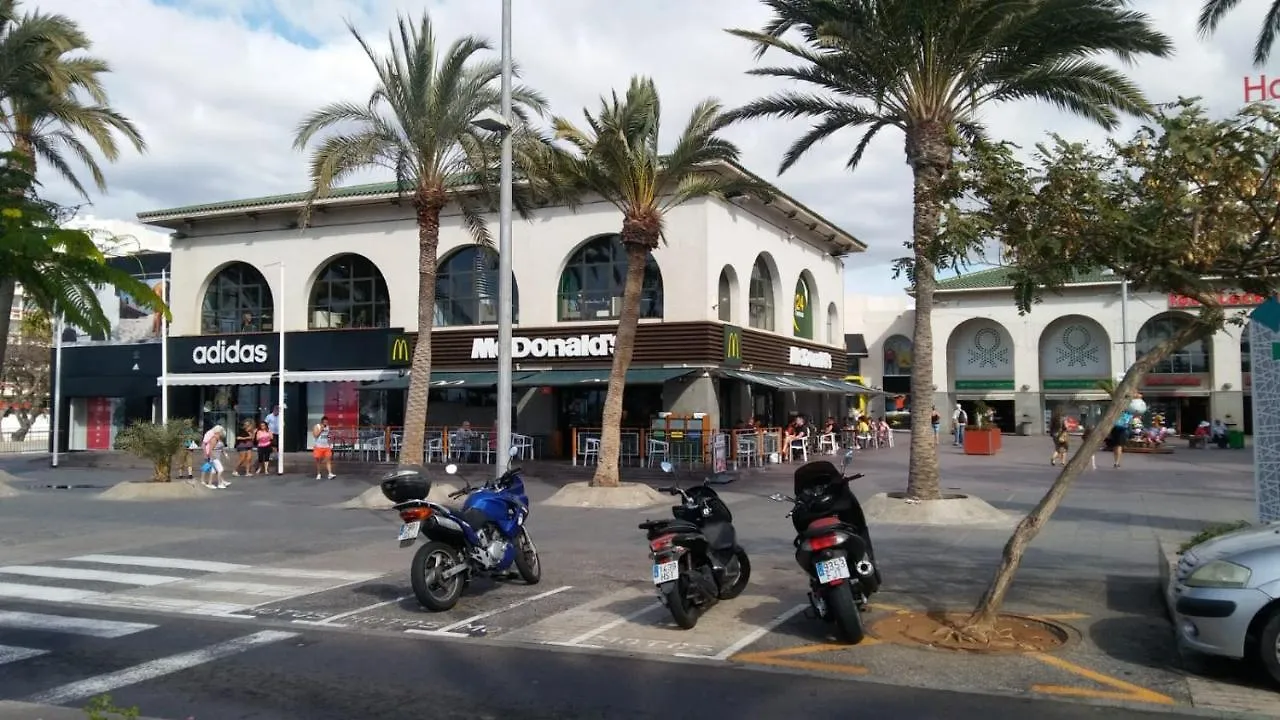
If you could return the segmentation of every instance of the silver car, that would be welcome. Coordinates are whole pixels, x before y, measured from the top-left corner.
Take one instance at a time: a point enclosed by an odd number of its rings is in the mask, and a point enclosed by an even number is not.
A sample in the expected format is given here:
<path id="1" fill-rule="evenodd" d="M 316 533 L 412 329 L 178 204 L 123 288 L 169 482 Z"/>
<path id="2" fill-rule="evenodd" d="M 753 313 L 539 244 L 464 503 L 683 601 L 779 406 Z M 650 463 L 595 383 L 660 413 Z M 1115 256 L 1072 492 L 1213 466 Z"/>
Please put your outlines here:
<path id="1" fill-rule="evenodd" d="M 1207 654 L 1259 662 L 1276 683 L 1280 683 L 1280 524 L 1275 523 L 1219 536 L 1183 552 L 1166 589 L 1169 606 L 1173 613 L 1180 645 L 1189 649 Z"/>

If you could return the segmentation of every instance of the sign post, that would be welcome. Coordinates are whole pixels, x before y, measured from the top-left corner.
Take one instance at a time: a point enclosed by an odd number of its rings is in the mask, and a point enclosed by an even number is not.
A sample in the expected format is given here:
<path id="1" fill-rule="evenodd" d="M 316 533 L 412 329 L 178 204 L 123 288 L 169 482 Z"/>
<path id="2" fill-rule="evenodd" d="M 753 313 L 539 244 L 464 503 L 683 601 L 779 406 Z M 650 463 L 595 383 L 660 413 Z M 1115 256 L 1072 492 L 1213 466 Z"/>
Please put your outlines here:
<path id="1" fill-rule="evenodd" d="M 1280 520 L 1280 301 L 1272 297 L 1251 312 L 1251 320 L 1248 330 L 1251 341 L 1253 434 L 1256 502 L 1259 523 L 1267 523 Z"/>

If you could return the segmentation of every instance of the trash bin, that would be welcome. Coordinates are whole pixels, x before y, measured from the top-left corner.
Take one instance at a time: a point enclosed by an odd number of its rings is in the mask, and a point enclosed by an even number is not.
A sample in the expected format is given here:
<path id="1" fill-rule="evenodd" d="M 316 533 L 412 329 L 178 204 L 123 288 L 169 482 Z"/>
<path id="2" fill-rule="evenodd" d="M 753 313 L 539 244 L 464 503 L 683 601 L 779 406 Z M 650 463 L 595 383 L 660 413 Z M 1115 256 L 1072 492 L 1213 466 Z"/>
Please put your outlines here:
<path id="1" fill-rule="evenodd" d="M 1031 427 L 1032 423 L 1029 421 L 1024 421 L 1018 424 L 1018 434 L 1021 436 L 1029 436 L 1031 433 Z"/>
<path id="2" fill-rule="evenodd" d="M 1245 449 L 1245 435 L 1243 431 L 1235 430 L 1230 430 L 1227 435 L 1228 443 L 1228 447 L 1231 449 Z"/>

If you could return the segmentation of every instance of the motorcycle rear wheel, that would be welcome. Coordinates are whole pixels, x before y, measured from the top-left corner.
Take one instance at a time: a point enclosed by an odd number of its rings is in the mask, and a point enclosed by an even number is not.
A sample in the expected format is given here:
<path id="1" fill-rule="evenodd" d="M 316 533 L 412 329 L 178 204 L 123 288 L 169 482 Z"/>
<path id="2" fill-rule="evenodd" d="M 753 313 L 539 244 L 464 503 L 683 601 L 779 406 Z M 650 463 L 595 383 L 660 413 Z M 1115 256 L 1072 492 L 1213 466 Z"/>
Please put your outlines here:
<path id="1" fill-rule="evenodd" d="M 450 610 L 457 604 L 462 593 L 465 573 L 460 573 L 446 580 L 439 580 L 438 574 L 455 566 L 463 561 L 456 549 L 442 542 L 432 541 L 421 546 L 414 556 L 410 571 L 411 584 L 416 598 L 423 607 L 432 612 L 441 612 Z"/>
<path id="2" fill-rule="evenodd" d="M 696 627 L 700 614 L 700 608 L 693 604 L 689 599 L 691 580 L 683 573 L 680 578 L 674 581 L 675 586 L 666 596 L 667 606 L 676 625 L 687 630 Z"/>
<path id="3" fill-rule="evenodd" d="M 536 585 L 541 579 L 541 569 L 540 560 L 537 549 L 527 532 L 525 528 L 521 527 L 513 540 L 516 552 L 514 562 L 516 568 L 522 580 L 529 585 Z"/>
<path id="4" fill-rule="evenodd" d="M 824 600 L 828 614 L 835 622 L 839 638 L 851 644 L 858 644 L 865 638 L 865 630 L 861 614 L 854 598 L 852 585 L 847 581 L 837 586 L 826 588 L 823 592 Z"/>

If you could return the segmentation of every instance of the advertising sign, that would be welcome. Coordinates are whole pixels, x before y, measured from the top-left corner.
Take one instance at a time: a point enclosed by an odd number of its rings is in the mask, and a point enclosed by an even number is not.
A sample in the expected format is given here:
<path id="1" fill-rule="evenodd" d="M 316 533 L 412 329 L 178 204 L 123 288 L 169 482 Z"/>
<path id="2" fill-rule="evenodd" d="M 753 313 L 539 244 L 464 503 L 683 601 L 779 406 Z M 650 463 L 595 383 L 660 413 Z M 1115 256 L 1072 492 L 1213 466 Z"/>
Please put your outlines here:
<path id="1" fill-rule="evenodd" d="M 162 315 L 141 306 L 136 299 L 112 286 L 100 287 L 97 293 L 98 300 L 111 326 L 110 335 L 92 335 L 78 328 L 68 327 L 63 331 L 63 342 L 66 346 L 138 344 L 160 342 L 162 335 Z M 135 278 L 146 284 L 168 301 L 169 293 L 163 276 L 159 274 L 150 275 L 134 274 Z"/>

